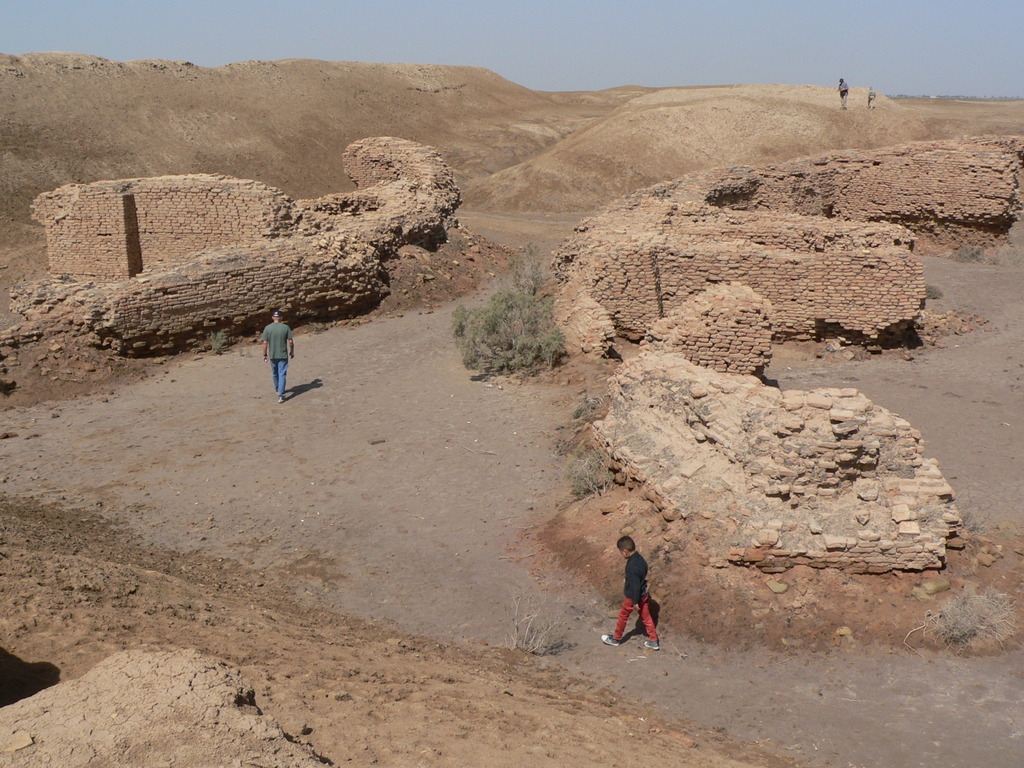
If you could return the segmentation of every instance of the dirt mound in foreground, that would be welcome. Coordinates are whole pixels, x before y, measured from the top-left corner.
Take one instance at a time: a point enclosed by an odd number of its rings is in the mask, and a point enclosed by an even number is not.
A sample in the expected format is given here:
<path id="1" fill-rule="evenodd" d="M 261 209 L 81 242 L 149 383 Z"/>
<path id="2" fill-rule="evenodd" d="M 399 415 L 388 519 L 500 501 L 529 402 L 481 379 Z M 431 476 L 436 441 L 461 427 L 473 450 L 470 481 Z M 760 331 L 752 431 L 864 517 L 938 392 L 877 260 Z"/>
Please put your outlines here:
<path id="1" fill-rule="evenodd" d="M 458 648 L 333 614 L 276 586 L 275 573 L 241 570 L 230 563 L 148 549 L 92 513 L 0 498 L 0 535 L 6 557 L 0 560 L 0 601 L 11 607 L 0 618 L 7 663 L 0 666 L 0 691 L 21 688 L 26 695 L 62 677 L 76 679 L 0 709 L 0 750 L 22 746 L 0 760 L 15 767 L 46 764 L 41 751 L 69 766 L 168 765 L 170 756 L 187 765 L 230 765 L 242 758 L 264 766 L 317 764 L 308 757 L 315 753 L 337 764 L 468 765 L 495 768 L 517 763 L 554 766 L 590 763 L 596 753 L 612 763 L 626 763 L 640 750 L 657 763 L 705 768 L 779 767 L 796 765 L 753 745 L 727 741 L 715 732 L 658 718 L 642 706 L 544 667 L 518 650 Z M 119 653 L 143 645 L 158 654 Z"/>
<path id="2" fill-rule="evenodd" d="M 81 678 L 44 691 L 31 698 L 0 710 L 0 731 L 7 737 L 3 749 L 12 753 L 7 764 L 11 768 L 58 764 L 66 767 L 107 765 L 160 766 L 178 763 L 187 765 L 256 763 L 267 768 L 312 768 L 323 764 L 308 749 L 291 743 L 277 724 L 258 710 L 252 691 L 236 670 L 193 651 L 133 651 L 118 653 L 99 664 Z"/>

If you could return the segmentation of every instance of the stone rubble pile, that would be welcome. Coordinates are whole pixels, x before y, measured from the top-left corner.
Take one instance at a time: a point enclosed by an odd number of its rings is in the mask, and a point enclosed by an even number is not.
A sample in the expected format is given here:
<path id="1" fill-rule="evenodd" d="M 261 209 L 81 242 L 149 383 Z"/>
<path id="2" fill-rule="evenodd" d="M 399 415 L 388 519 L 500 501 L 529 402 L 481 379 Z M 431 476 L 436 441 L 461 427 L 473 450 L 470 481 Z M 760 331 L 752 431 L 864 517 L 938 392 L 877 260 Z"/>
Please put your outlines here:
<path id="1" fill-rule="evenodd" d="M 752 376 L 716 372 L 689 362 L 681 353 L 649 350 L 622 366 L 611 380 L 609 415 L 594 424 L 595 433 L 620 482 L 638 483 L 668 523 L 686 519 L 685 536 L 705 536 L 714 564 L 737 563 L 776 573 L 796 565 L 832 567 L 867 573 L 935 568 L 943 565 L 947 538 L 955 535 L 961 523 L 951 488 L 932 459 L 923 457 L 920 433 L 900 417 L 871 402 L 854 388 L 779 392 Z"/>

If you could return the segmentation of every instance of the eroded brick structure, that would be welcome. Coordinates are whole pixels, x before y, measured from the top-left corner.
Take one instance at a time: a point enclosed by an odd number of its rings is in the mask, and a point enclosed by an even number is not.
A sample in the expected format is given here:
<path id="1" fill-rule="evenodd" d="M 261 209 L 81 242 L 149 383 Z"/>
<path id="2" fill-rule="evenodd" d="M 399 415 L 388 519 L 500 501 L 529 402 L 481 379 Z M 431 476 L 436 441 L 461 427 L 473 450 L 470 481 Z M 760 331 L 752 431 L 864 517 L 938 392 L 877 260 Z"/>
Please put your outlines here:
<path id="1" fill-rule="evenodd" d="M 689 537 L 700 533 L 716 561 L 750 565 L 776 572 L 798 564 L 876 573 L 941 567 L 947 539 L 961 526 L 952 491 L 933 460 L 923 457 L 920 436 L 906 421 L 876 405 L 853 388 L 782 392 L 751 376 L 717 373 L 688 361 L 682 354 L 649 350 L 622 366 L 611 380 L 609 416 L 593 425 L 598 438 L 619 478 L 638 482 L 672 526 L 666 536 Z"/>
<path id="2" fill-rule="evenodd" d="M 682 353 L 690 362 L 721 372 L 761 375 L 770 360 L 772 331 L 770 319 L 771 306 L 765 299 L 747 286 L 736 283 L 710 288 L 694 296 L 673 313 L 653 323 L 640 347 Z"/>
<path id="3" fill-rule="evenodd" d="M 345 153 L 346 164 L 357 183 L 371 186 L 321 199 L 294 202 L 283 193 L 258 182 L 205 175 L 133 179 L 64 187 L 36 198 L 34 214 L 47 230 L 51 278 L 12 289 L 12 308 L 28 321 L 0 334 L 0 351 L 39 340 L 55 333 L 69 333 L 125 355 L 167 354 L 205 341 L 212 332 L 249 333 L 264 324 L 271 307 L 286 308 L 291 322 L 351 316 L 369 309 L 388 293 L 386 262 L 402 245 L 442 243 L 461 199 L 453 174 L 435 150 L 406 140 L 380 136 L 354 143 Z"/>
<path id="4" fill-rule="evenodd" d="M 32 205 L 33 217 L 45 227 L 50 274 L 100 282 L 121 282 L 142 272 L 184 263 L 194 254 L 217 247 L 257 242 L 289 231 L 293 222 L 292 202 L 284 193 L 255 181 L 211 175 L 182 175 L 67 185 L 38 196 Z"/>
<path id="5" fill-rule="evenodd" d="M 913 235 L 902 227 L 884 223 L 849 222 L 821 217 L 725 210 L 704 204 L 680 201 L 659 191 L 646 190 L 627 197 L 598 216 L 582 221 L 555 254 L 555 267 L 565 283 L 559 302 L 559 317 L 576 316 L 575 308 L 585 296 L 604 310 L 618 334 L 639 340 L 659 321 L 678 311 L 691 297 L 718 283 L 735 282 L 749 286 L 772 305 L 771 319 L 775 340 L 841 338 L 852 342 L 879 341 L 902 337 L 923 305 L 925 288 L 922 261 L 912 253 Z M 598 337 L 609 330 L 592 307 L 566 333 L 568 341 L 578 347 L 600 348 Z M 598 323 L 597 328 L 583 325 L 588 317 Z"/>
<path id="6" fill-rule="evenodd" d="M 916 142 L 870 151 L 846 151 L 759 168 L 737 167 L 718 169 L 685 177 L 657 186 L 658 193 L 677 199 L 694 200 L 729 209 L 786 212 L 856 221 L 885 221 L 905 226 L 927 243 L 948 247 L 966 243 L 985 245 L 1003 243 L 1021 214 L 1024 164 L 1024 137 L 1009 136 L 943 141 Z"/>

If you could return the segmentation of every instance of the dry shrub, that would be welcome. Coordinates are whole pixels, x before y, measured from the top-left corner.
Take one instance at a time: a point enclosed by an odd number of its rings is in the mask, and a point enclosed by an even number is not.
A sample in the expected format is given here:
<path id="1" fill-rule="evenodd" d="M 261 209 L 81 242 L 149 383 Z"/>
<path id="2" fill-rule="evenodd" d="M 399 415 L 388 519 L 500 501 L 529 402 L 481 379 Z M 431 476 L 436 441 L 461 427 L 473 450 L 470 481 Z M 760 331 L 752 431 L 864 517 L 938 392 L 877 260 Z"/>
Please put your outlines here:
<path id="1" fill-rule="evenodd" d="M 950 254 L 950 258 L 954 261 L 962 263 L 989 263 L 989 259 L 984 248 L 976 245 L 965 245 L 959 247 Z"/>
<path id="2" fill-rule="evenodd" d="M 215 354 L 221 354 L 228 343 L 228 338 L 226 333 L 223 329 L 209 334 L 208 339 L 209 350 Z"/>
<path id="3" fill-rule="evenodd" d="M 613 478 L 607 467 L 607 463 L 604 456 L 598 450 L 588 450 L 570 457 L 565 468 L 565 476 L 570 484 L 574 498 L 578 500 L 602 491 L 612 484 Z"/>
<path id="4" fill-rule="evenodd" d="M 555 620 L 544 615 L 547 599 L 531 596 L 516 596 L 511 602 L 508 612 L 511 626 L 506 638 L 507 647 L 540 656 L 554 654 L 565 647 L 564 635 L 561 625 Z"/>
<path id="5" fill-rule="evenodd" d="M 549 277 L 541 260 L 537 248 L 531 245 L 511 263 L 509 270 L 498 281 L 499 289 L 519 293 L 524 293 L 532 295 L 539 295 L 548 281 Z"/>
<path id="6" fill-rule="evenodd" d="M 1016 625 L 1013 603 L 1005 593 L 963 593 L 949 601 L 939 614 L 929 616 L 928 631 L 956 652 L 993 650 L 1000 647 L 1016 631 Z"/>
<path id="7" fill-rule="evenodd" d="M 1015 267 L 1024 267 L 1024 246 L 1014 245 L 1005 245 L 997 248 L 992 251 L 990 256 L 992 263 L 1002 266 Z"/>
<path id="8" fill-rule="evenodd" d="M 592 422 L 596 420 L 601 414 L 604 408 L 605 402 L 605 398 L 601 396 L 594 396 L 584 395 L 577 404 L 572 414 L 572 419 L 577 421 Z"/>
<path id="9" fill-rule="evenodd" d="M 502 287 L 492 295 L 486 305 L 472 310 L 460 305 L 453 314 L 453 331 L 466 367 L 490 373 L 530 373 L 552 368 L 565 357 L 565 339 L 552 317 L 552 299 L 543 297 L 541 291 L 547 279 L 536 257 L 524 257 L 515 263 L 502 281 Z"/>

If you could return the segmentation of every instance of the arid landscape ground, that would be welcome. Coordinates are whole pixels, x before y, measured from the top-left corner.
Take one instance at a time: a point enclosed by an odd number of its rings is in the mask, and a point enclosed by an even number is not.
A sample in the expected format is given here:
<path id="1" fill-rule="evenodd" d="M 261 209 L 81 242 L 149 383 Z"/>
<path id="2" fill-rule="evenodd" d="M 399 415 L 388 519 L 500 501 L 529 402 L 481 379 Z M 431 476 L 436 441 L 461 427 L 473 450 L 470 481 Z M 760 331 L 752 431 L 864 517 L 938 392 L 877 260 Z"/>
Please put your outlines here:
<path id="1" fill-rule="evenodd" d="M 210 71 L 171 61 L 118 64 L 68 53 L 0 60 L 0 280 L 3 288 L 46 270 L 41 229 L 27 218 L 33 196 L 63 183 L 166 173 L 217 172 L 262 180 L 300 198 L 351 187 L 338 160 L 346 143 L 370 135 L 397 135 L 436 146 L 457 171 L 466 201 L 458 219 L 487 243 L 470 252 L 458 235 L 430 261 L 396 264 L 392 295 L 370 316 L 335 326 L 299 328 L 289 402 L 278 405 L 253 339 L 240 339 L 225 350 L 130 363 L 75 350 L 51 349 L 0 404 L 0 592 L 8 608 L 0 619 L 0 704 L 9 704 L 56 682 L 78 680 L 111 654 L 128 649 L 195 649 L 238 668 L 255 691 L 255 704 L 295 740 L 333 763 L 400 765 L 560 765 L 638 760 L 693 766 L 1020 766 L 1024 760 L 1022 648 L 1017 640 L 984 654 L 957 656 L 918 632 L 935 606 L 910 595 L 921 574 L 871 576 L 786 572 L 791 590 L 776 596 L 756 570 L 707 570 L 693 550 L 672 582 L 652 574 L 665 632 L 660 653 L 600 645 L 616 611 L 621 563 L 611 545 L 625 522 L 614 513 L 621 489 L 573 504 L 564 472 L 564 447 L 582 426 L 572 415 L 582 397 L 600 395 L 615 362 L 577 360 L 536 380 L 475 376 L 461 365 L 449 331 L 455 301 L 478 302 L 516 250 L 546 256 L 585 214 L 633 188 L 711 166 L 772 162 L 842 148 L 871 148 L 909 140 L 1023 132 L 1024 104 L 880 99 L 878 109 L 840 112 L 833 90 L 808 86 L 745 86 L 556 94 L 531 92 L 478 68 L 251 61 Z M 766 377 L 787 387 L 855 386 L 920 429 L 977 531 L 964 550 L 951 553 L 946 574 L 954 583 L 1020 595 L 1024 566 L 1019 470 L 1023 447 L 1020 267 L 962 263 L 932 255 L 925 260 L 931 312 L 954 312 L 966 322 L 919 348 L 846 358 L 811 345 L 779 348 Z M 540 608 L 560 644 L 539 658 L 507 649 L 515 602 Z M 213 717 L 179 765 L 233 765 L 239 754 Z M 130 742 L 141 742 L 156 766 L 171 737 L 127 722 L 112 753 L 85 764 L 116 765 Z M 0 764 L 34 765 L 15 733 L 0 732 Z M 63 729 L 69 740 L 88 740 L 73 709 Z M 640 547 L 654 546 L 658 532 L 639 527 Z"/>

